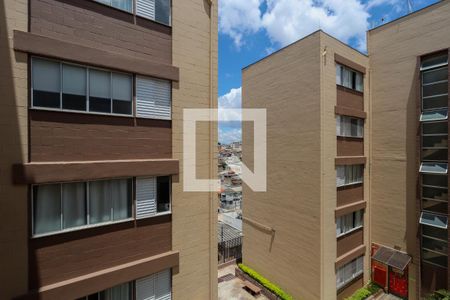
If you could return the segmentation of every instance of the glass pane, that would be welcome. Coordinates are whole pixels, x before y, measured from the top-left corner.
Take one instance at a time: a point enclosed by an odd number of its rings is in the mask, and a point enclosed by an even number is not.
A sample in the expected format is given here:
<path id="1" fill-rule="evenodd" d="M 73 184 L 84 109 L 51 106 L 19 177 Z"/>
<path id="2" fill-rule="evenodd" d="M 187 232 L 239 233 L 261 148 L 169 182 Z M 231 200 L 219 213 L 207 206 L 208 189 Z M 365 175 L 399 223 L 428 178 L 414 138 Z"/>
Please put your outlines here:
<path id="1" fill-rule="evenodd" d="M 359 125 L 358 119 L 352 118 L 351 121 L 351 136 L 353 137 L 357 137 L 358 135 L 358 123 Z"/>
<path id="2" fill-rule="evenodd" d="M 126 284 L 119 285 L 114 287 L 107 290 L 106 291 L 106 299 L 111 300 L 130 300 L 131 298 L 131 292 L 130 283 L 124 283 Z"/>
<path id="3" fill-rule="evenodd" d="M 130 115 L 132 111 L 132 76 L 125 74 L 113 73 L 112 77 L 113 83 L 113 113 L 124 114 Z"/>
<path id="4" fill-rule="evenodd" d="M 97 181 L 89 183 L 89 209 L 90 215 L 89 223 L 93 224 L 111 221 L 111 183 L 107 180 L 103 181 Z"/>
<path id="5" fill-rule="evenodd" d="M 447 254 L 448 252 L 447 241 L 440 241 L 432 238 L 422 237 L 422 247 L 428 249 L 426 250 L 430 250 L 438 252 L 443 254 Z"/>
<path id="6" fill-rule="evenodd" d="M 447 214 L 448 210 L 448 203 L 446 202 L 439 202 L 431 200 L 423 199 L 422 202 L 422 207 L 423 211 L 427 211 L 435 213 L 443 214 Z"/>
<path id="7" fill-rule="evenodd" d="M 362 93 L 363 89 L 363 75 L 360 73 L 356 73 L 356 89 L 357 91 L 361 91 Z"/>
<path id="8" fill-rule="evenodd" d="M 34 230 L 34 234 L 42 234 L 61 230 L 61 186 L 58 184 L 52 184 L 48 185 L 33 186 L 33 212 Z"/>
<path id="9" fill-rule="evenodd" d="M 447 94 L 448 92 L 448 83 L 446 82 L 441 82 L 443 83 L 438 83 L 430 85 L 423 86 L 423 97 L 427 97 L 431 96 Z"/>
<path id="10" fill-rule="evenodd" d="M 132 0 L 111 0 L 111 5 L 114 7 L 130 12 L 132 11 Z"/>
<path id="11" fill-rule="evenodd" d="M 71 183 L 62 185 L 63 191 L 63 227 L 68 228 L 80 226 L 87 224 L 86 215 L 86 190 L 85 183 Z"/>
<path id="12" fill-rule="evenodd" d="M 436 238 L 444 240 L 447 240 L 447 230 L 425 225 L 423 226 L 422 227 L 422 235 L 426 235 L 427 236 Z"/>
<path id="13" fill-rule="evenodd" d="M 342 85 L 342 76 L 341 71 L 342 73 L 342 67 L 340 65 L 336 64 L 336 84 L 341 85 Z"/>
<path id="14" fill-rule="evenodd" d="M 420 121 L 433 121 L 446 120 L 448 117 L 448 113 L 447 109 L 442 109 L 444 110 L 426 111 L 422 112 L 420 119 Z"/>
<path id="15" fill-rule="evenodd" d="M 448 176 L 446 175 L 437 175 L 423 174 L 422 177 L 422 181 L 423 185 L 437 186 L 442 187 L 447 187 L 448 185 Z"/>
<path id="16" fill-rule="evenodd" d="M 448 150 L 446 149 L 423 149 L 422 152 L 422 159 L 425 161 L 444 161 L 448 160 Z"/>
<path id="17" fill-rule="evenodd" d="M 113 206 L 113 220 L 119 220 L 126 219 L 131 217 L 131 197 L 130 193 L 131 189 L 131 180 L 123 179 L 119 179 L 117 180 L 111 180 L 111 191 Z"/>
<path id="18" fill-rule="evenodd" d="M 33 106 L 53 108 L 60 108 L 60 64 L 57 62 L 33 58 L 32 63 L 32 74 L 33 96 Z"/>
<path id="19" fill-rule="evenodd" d="M 162 177 L 158 177 L 157 180 L 157 213 L 166 212 L 170 211 L 170 178 L 169 176 L 166 176 Z"/>
<path id="20" fill-rule="evenodd" d="M 422 163 L 420 167 L 420 172 L 423 173 L 447 174 L 448 166 L 448 164 L 446 163 Z"/>
<path id="21" fill-rule="evenodd" d="M 170 25 L 171 11 L 171 5 L 170 0 L 155 0 L 155 20 L 159 22 L 168 25 Z"/>
<path id="22" fill-rule="evenodd" d="M 437 188 L 427 187 L 422 187 L 422 197 L 431 199 L 447 201 L 448 197 L 448 190 L 446 189 Z"/>
<path id="23" fill-rule="evenodd" d="M 433 226 L 439 228 L 447 229 L 448 223 L 448 219 L 447 217 L 434 214 L 430 213 L 422 212 L 420 218 L 419 223 L 425 225 Z"/>
<path id="24" fill-rule="evenodd" d="M 447 267 L 447 256 L 433 252 L 425 250 L 427 249 L 422 249 L 422 257 L 423 261 L 432 263 L 443 267 Z"/>
<path id="25" fill-rule="evenodd" d="M 448 123 L 446 122 L 437 122 L 433 123 L 423 123 L 422 126 L 423 134 L 447 134 L 448 132 Z"/>
<path id="26" fill-rule="evenodd" d="M 448 80 L 448 71 L 447 67 L 445 67 L 443 68 L 437 69 L 423 72 L 423 84 L 427 84 L 439 81 Z"/>
<path id="27" fill-rule="evenodd" d="M 345 68 L 343 70 L 343 84 L 345 87 L 352 88 L 352 80 L 351 71 Z"/>
<path id="28" fill-rule="evenodd" d="M 94 70 L 90 69 L 89 72 L 89 111 L 111 113 L 111 83 L 110 72 L 107 72 L 98 70 Z"/>
<path id="29" fill-rule="evenodd" d="M 432 97 L 428 98 L 424 98 L 422 102 L 424 110 L 429 109 L 447 108 L 448 106 L 448 97 L 447 95 L 443 95 L 443 96 Z"/>
<path id="30" fill-rule="evenodd" d="M 421 67 L 422 69 L 427 68 L 431 68 L 439 65 L 448 63 L 448 60 L 447 53 L 436 56 L 434 56 L 422 59 Z"/>
<path id="31" fill-rule="evenodd" d="M 86 68 L 63 64 L 63 84 L 62 105 L 64 109 L 68 109 L 79 110 L 85 111 L 86 109 Z"/>

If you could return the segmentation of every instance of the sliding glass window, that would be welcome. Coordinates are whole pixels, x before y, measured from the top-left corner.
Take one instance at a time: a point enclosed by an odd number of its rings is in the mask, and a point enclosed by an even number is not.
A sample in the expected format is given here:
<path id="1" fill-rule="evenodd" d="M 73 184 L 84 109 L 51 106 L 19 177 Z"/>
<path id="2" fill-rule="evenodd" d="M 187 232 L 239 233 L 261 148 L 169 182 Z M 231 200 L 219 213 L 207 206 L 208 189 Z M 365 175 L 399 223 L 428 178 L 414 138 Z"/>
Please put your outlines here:
<path id="1" fill-rule="evenodd" d="M 132 115 L 133 81 L 133 76 L 129 74 L 108 71 L 85 66 L 76 65 L 39 58 L 34 57 L 32 60 L 32 107 L 35 108 L 70 111 L 120 115 L 124 115 L 128 116 Z"/>

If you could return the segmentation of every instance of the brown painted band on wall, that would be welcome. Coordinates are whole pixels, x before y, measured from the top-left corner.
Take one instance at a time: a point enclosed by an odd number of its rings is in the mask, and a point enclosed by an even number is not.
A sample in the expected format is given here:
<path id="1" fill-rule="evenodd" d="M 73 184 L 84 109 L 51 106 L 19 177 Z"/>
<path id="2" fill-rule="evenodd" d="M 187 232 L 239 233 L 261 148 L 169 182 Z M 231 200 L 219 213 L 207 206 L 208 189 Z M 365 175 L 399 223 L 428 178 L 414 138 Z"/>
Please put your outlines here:
<path id="1" fill-rule="evenodd" d="M 101 161 L 71 162 L 54 162 L 17 164 L 13 166 L 13 183 L 18 184 L 36 184 L 58 182 L 80 181 L 137 176 L 155 176 L 174 175 L 179 173 L 179 161 L 174 159 L 155 159 L 151 160 L 123 160 Z"/>
<path id="2" fill-rule="evenodd" d="M 360 201 L 345 205 L 339 207 L 335 209 L 335 217 L 337 218 L 362 209 L 365 209 L 367 205 L 367 203 L 365 200 L 361 200 L 363 201 Z"/>
<path id="3" fill-rule="evenodd" d="M 128 263 L 106 269 L 86 275 L 67 280 L 43 287 L 38 290 L 16 299 L 37 299 L 41 300 L 72 299 L 76 299 L 117 285 L 135 280 L 169 268 L 175 267 L 179 265 L 179 251 L 171 251 L 165 253 Z"/>
<path id="4" fill-rule="evenodd" d="M 108 52 L 100 49 L 63 41 L 31 33 L 14 30 L 14 50 L 65 60 L 73 61 L 100 67 L 116 69 L 129 72 L 166 79 L 174 81 L 179 81 L 179 69 L 173 66 L 155 63 L 150 61 L 136 58 L 126 55 Z"/>
<path id="5" fill-rule="evenodd" d="M 354 117 L 364 119 L 366 119 L 367 115 L 367 113 L 363 111 L 355 109 L 339 106 L 335 106 L 335 114 L 337 115 L 341 115 Z"/>
<path id="6" fill-rule="evenodd" d="M 366 68 L 344 57 L 336 53 L 335 53 L 334 57 L 336 62 L 340 64 L 344 65 L 353 69 L 364 74 L 366 73 Z"/>
<path id="7" fill-rule="evenodd" d="M 346 264 L 359 257 L 363 255 L 365 255 L 366 250 L 366 246 L 364 245 L 362 245 L 345 254 L 337 258 L 335 264 L 335 268 L 337 269 Z"/>
<path id="8" fill-rule="evenodd" d="M 335 158 L 335 164 L 336 166 L 341 165 L 351 165 L 366 164 L 366 157 L 339 157 Z"/>

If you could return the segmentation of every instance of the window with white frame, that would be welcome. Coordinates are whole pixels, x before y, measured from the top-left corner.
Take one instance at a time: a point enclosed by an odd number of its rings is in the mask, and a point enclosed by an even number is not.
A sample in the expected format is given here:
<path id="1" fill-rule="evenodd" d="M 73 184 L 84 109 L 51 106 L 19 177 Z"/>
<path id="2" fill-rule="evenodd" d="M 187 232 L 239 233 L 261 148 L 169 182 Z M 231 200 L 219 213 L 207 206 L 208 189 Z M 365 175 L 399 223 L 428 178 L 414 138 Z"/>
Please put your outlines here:
<path id="1" fill-rule="evenodd" d="M 336 132 L 337 136 L 346 137 L 350 137 L 363 138 L 364 126 L 364 120 L 362 119 L 353 117 L 337 115 L 336 118 Z"/>
<path id="2" fill-rule="evenodd" d="M 171 119 L 171 81 L 143 76 L 136 76 L 136 117 L 145 118 L 169 120 Z"/>
<path id="3" fill-rule="evenodd" d="M 358 91 L 363 92 L 364 88 L 363 79 L 363 74 L 360 72 L 354 70 L 342 65 L 338 64 L 336 64 L 336 84 L 339 85 Z"/>
<path id="4" fill-rule="evenodd" d="M 133 0 L 94 0 L 96 1 L 115 8 L 129 12 L 132 12 L 133 10 Z"/>
<path id="5" fill-rule="evenodd" d="M 170 26 L 171 24 L 171 0 L 136 0 L 136 14 L 139 16 Z"/>
<path id="6" fill-rule="evenodd" d="M 363 266 L 364 262 L 364 258 L 365 257 L 361 256 L 344 265 L 337 270 L 336 277 L 336 282 L 337 288 L 338 290 L 342 288 L 347 284 L 362 274 L 364 269 Z"/>
<path id="7" fill-rule="evenodd" d="M 78 300 L 129 300 L 133 299 L 138 300 L 171 300 L 171 269 L 167 269 L 162 271 L 134 281 L 118 285 L 108 289 L 77 299 Z"/>
<path id="8" fill-rule="evenodd" d="M 339 237 L 351 232 L 355 230 L 363 227 L 363 210 L 359 210 L 343 216 L 337 218 L 336 223 L 336 231 L 337 237 Z"/>
<path id="9" fill-rule="evenodd" d="M 32 107 L 37 108 L 42 108 L 86 112 L 107 114 L 132 115 L 133 81 L 133 76 L 130 74 L 115 72 L 84 66 L 76 65 L 42 58 L 32 57 Z"/>
<path id="10" fill-rule="evenodd" d="M 54 184 L 33 185 L 32 209 L 33 223 L 33 236 L 45 235 L 55 233 L 67 231 L 92 225 L 105 224 L 130 219 L 132 216 L 132 178 L 126 179 L 116 179 L 95 181 Z"/>
<path id="11" fill-rule="evenodd" d="M 336 171 L 337 175 L 336 177 L 336 181 L 337 187 L 345 186 L 354 184 L 358 184 L 363 182 L 363 177 L 364 165 L 345 165 L 343 166 L 337 166 Z"/>
<path id="12" fill-rule="evenodd" d="M 448 246 L 447 229 L 440 228 L 433 226 L 426 225 L 422 225 L 422 235 L 421 239 L 422 249 L 422 261 L 434 265 L 445 268 L 447 268 L 448 264 Z"/>
<path id="13" fill-rule="evenodd" d="M 140 177 L 136 178 L 136 218 L 139 219 L 156 216 L 157 215 L 166 214 L 171 212 L 171 180 L 169 176 L 162 176 L 160 177 Z"/>

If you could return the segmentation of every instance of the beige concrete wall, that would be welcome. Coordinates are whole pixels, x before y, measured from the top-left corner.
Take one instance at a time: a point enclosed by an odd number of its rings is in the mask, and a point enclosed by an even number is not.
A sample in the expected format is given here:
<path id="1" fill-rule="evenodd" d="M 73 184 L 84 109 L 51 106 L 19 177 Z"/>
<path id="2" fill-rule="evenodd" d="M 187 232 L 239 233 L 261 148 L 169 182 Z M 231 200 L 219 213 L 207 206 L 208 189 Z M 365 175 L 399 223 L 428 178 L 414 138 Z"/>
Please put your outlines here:
<path id="1" fill-rule="evenodd" d="M 417 131 L 416 102 L 419 96 L 418 89 L 417 56 L 450 47 L 450 37 L 448 33 L 450 26 L 450 1 L 444 1 L 438 4 L 369 32 L 368 37 L 368 48 L 370 59 L 371 93 L 371 107 L 369 117 L 372 121 L 372 144 L 370 161 L 372 178 L 371 185 L 371 238 L 373 242 L 392 247 L 397 246 L 413 256 L 413 263 L 410 269 L 410 280 L 409 285 L 410 299 L 416 299 L 416 284 L 419 280 L 416 276 L 416 270 L 419 259 L 416 247 L 416 236 L 418 229 L 418 219 L 416 215 L 416 183 L 417 179 L 416 152 L 416 137 Z"/>
<path id="2" fill-rule="evenodd" d="M 249 220 L 244 221 L 243 262 L 277 284 L 296 299 L 320 299 L 320 265 L 321 261 L 320 250 L 321 195 L 320 186 L 320 125 L 320 35 L 318 32 L 294 44 L 243 70 L 243 108 L 267 108 L 267 192 L 252 192 L 248 187 L 244 186 L 243 216 Z M 244 163 L 252 167 L 253 146 L 253 126 L 244 122 L 243 131 L 243 149 Z M 258 226 L 255 222 L 274 229 L 273 234 Z"/>
<path id="3" fill-rule="evenodd" d="M 336 233 L 335 210 L 337 206 L 336 199 L 336 179 L 335 158 L 337 154 L 336 143 L 336 117 L 335 112 L 337 88 L 336 87 L 336 68 L 334 56 L 337 54 L 363 67 L 368 68 L 368 57 L 360 53 L 334 38 L 325 33 L 321 33 L 321 61 L 320 65 L 321 73 L 321 138 L 321 172 L 322 176 L 321 183 L 321 212 L 322 216 L 321 229 L 322 250 L 321 255 L 322 276 L 321 281 L 322 299 L 336 299 L 336 275 L 335 271 L 336 253 Z M 364 138 L 365 146 L 365 153 L 367 153 L 369 133 L 368 124 L 366 121 Z M 364 283 L 369 279 L 369 261 L 367 253 L 365 263 L 365 270 Z M 367 107 L 368 98 L 368 80 L 365 80 L 365 89 L 364 106 Z M 364 227 L 364 236 L 365 244 L 368 245 L 368 226 Z M 369 201 L 368 191 L 367 189 L 368 185 L 364 185 L 365 189 L 364 194 L 364 200 Z M 368 170 L 366 168 L 364 181 L 368 181 Z"/>
<path id="4" fill-rule="evenodd" d="M 180 160 L 180 174 L 178 180 L 173 186 L 173 213 L 172 224 L 173 250 L 180 250 L 180 265 L 173 277 L 173 299 L 188 299 L 208 300 L 217 298 L 217 243 L 216 239 L 217 203 L 214 193 L 203 193 L 183 192 L 182 180 L 183 172 L 183 121 L 182 116 L 184 108 L 209 108 L 217 105 L 217 0 L 212 1 L 212 10 L 208 0 L 191 0 L 189 1 L 173 1 L 172 21 L 173 25 L 173 65 L 180 67 L 180 83 L 173 85 L 173 158 Z M 215 178 L 217 174 L 216 168 L 217 164 L 215 154 L 217 142 L 217 125 L 203 122 L 197 126 L 197 178 Z"/>
<path id="5" fill-rule="evenodd" d="M 28 0 L 5 0 L 0 3 L 0 93 L 1 97 L 0 106 L 0 216 L 1 223 L 0 230 L 0 264 L 1 268 L 0 277 L 0 299 L 9 299 L 27 292 L 27 265 L 28 261 L 27 242 L 28 231 L 27 200 L 27 186 L 13 186 L 11 182 L 11 168 L 13 163 L 27 162 L 28 156 L 27 133 L 27 101 L 28 97 L 27 54 L 17 53 L 12 50 L 13 44 L 13 30 L 27 31 L 28 23 Z"/>

